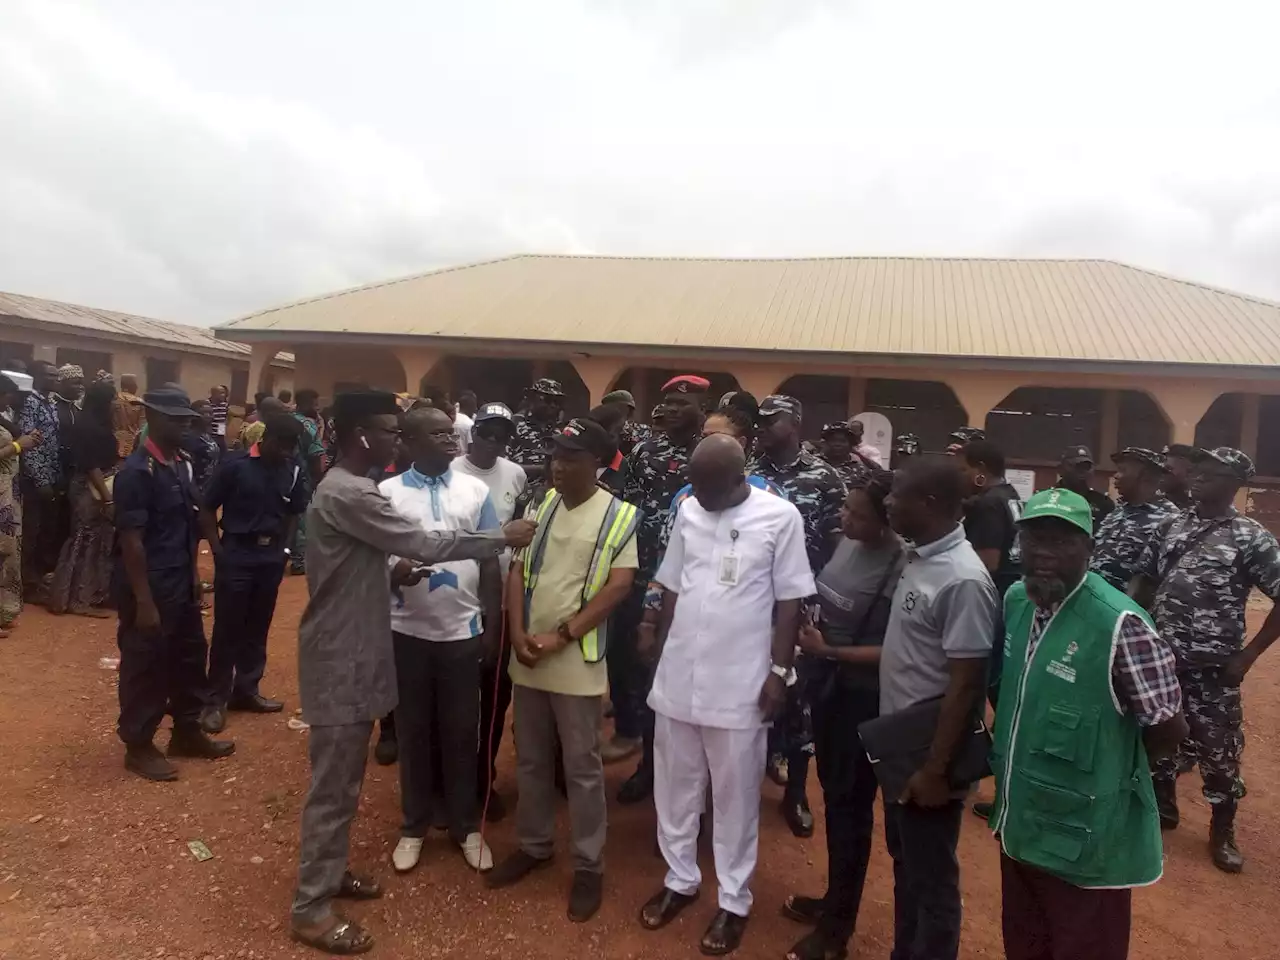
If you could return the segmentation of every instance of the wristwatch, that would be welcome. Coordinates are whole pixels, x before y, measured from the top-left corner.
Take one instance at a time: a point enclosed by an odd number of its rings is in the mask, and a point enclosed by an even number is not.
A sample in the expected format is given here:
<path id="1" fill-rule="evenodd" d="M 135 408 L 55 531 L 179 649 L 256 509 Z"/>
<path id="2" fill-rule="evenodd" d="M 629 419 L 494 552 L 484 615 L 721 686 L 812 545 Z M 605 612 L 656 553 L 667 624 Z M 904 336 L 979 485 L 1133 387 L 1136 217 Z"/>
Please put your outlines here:
<path id="1" fill-rule="evenodd" d="M 796 682 L 797 678 L 794 669 L 781 666 L 777 664 L 771 664 L 770 670 L 772 674 L 782 679 L 787 687 L 793 686 Z"/>

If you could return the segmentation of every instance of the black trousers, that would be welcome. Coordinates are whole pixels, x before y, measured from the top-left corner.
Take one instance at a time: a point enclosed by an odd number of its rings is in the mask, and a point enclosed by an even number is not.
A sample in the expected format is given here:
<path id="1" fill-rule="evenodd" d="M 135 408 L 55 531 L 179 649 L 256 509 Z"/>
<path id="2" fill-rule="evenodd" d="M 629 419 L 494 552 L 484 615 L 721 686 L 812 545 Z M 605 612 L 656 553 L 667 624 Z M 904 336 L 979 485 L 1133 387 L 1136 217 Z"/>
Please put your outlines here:
<path id="1" fill-rule="evenodd" d="M 481 645 L 480 637 L 448 642 L 437 642 L 393 632 L 399 699 L 395 714 L 399 756 L 404 837 L 425 837 L 431 826 L 434 794 L 443 793 L 451 835 L 457 843 L 479 828 L 476 763 L 479 732 L 479 685 Z M 439 751 L 440 774 L 438 778 L 432 754 Z"/>
<path id="2" fill-rule="evenodd" d="M 855 930 L 871 850 L 874 827 L 874 805 L 878 787 L 874 771 L 858 735 L 858 725 L 878 716 L 878 691 L 837 686 L 827 695 L 814 698 L 813 715 L 816 767 L 824 797 L 828 870 L 828 881 L 822 917 L 817 929 L 832 943 L 847 944 Z"/>
<path id="3" fill-rule="evenodd" d="M 504 640 L 502 650 L 495 662 L 482 664 L 480 674 L 479 752 L 477 758 L 477 796 L 483 801 L 497 779 L 496 762 L 505 726 L 505 719 L 512 700 L 512 683 L 508 670 L 512 647 Z"/>
<path id="4" fill-rule="evenodd" d="M 953 800 L 942 808 L 928 809 L 913 804 L 884 803 L 886 844 L 894 864 L 895 937 L 891 960 L 957 960 L 962 912 L 959 884 L 959 866 L 956 853 L 964 807 L 964 800 Z"/>
<path id="5" fill-rule="evenodd" d="M 247 698 L 257 694 L 267 661 L 267 638 L 276 605 L 283 574 L 283 563 L 245 565 L 219 562 L 217 566 L 214 585 L 215 616 L 210 647 L 208 678 L 211 704 L 224 705 L 230 700 Z"/>
<path id="6" fill-rule="evenodd" d="M 618 736 L 632 739 L 644 737 L 647 728 L 652 738 L 653 717 L 646 703 L 650 682 L 650 669 L 640 658 L 638 648 L 638 629 L 643 616 L 643 603 L 648 581 L 641 583 L 644 578 L 639 578 L 628 597 L 611 617 L 607 662 L 611 702 L 614 710 L 614 728 Z"/>
<path id="7" fill-rule="evenodd" d="M 41 497 L 37 488 L 25 474 L 20 474 L 19 485 L 23 503 L 22 574 L 26 602 L 34 602 L 38 595 L 37 591 L 43 578 L 55 571 L 62 546 L 70 533 L 70 509 L 65 491 L 59 491 L 52 499 L 46 500 Z"/>
<path id="8" fill-rule="evenodd" d="M 128 746 L 150 743 L 166 712 L 172 715 L 175 728 L 196 727 L 207 695 L 205 666 L 207 651 L 202 618 L 191 571 L 187 568 L 151 575 L 151 590 L 160 615 L 161 626 L 158 631 L 146 632 L 136 626 L 137 603 L 131 589 L 116 589 L 120 659 L 118 689 L 120 708 L 118 735 Z"/>

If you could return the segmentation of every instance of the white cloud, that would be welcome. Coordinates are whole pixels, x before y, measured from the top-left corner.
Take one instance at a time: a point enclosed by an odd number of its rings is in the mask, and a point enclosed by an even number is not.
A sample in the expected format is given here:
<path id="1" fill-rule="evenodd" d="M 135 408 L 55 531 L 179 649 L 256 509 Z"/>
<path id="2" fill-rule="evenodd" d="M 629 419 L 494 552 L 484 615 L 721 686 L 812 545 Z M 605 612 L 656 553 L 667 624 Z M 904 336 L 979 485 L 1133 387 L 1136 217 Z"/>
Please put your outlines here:
<path id="1" fill-rule="evenodd" d="M 1202 4 L 1083 0 L 1068 7 L 999 0 L 976 5 L 937 0 L 659 0 L 638 4 L 615 0 L 479 0 L 463 5 L 390 0 L 365 8 L 340 1 L 173 0 L 10 0 L 0 6 L 0 204 L 0 287 L 180 319 L 217 320 L 280 301 L 448 263 L 525 250 L 735 256 L 866 254 L 1105 256 L 1280 299 L 1280 79 L 1270 47 L 1280 30 L 1280 9 L 1259 0 L 1223 0 L 1207 18 Z"/>

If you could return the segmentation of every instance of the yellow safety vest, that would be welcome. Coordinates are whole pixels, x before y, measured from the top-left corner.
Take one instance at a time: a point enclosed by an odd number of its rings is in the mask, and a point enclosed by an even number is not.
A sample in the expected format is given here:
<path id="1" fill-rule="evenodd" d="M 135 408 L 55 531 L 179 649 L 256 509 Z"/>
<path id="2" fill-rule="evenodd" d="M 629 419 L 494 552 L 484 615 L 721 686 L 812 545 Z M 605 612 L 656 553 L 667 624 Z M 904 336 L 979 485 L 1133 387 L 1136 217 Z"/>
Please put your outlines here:
<path id="1" fill-rule="evenodd" d="M 583 607 L 599 593 L 607 581 L 614 561 L 620 551 L 636 533 L 640 512 L 634 505 L 612 498 L 602 521 L 584 583 L 582 594 Z M 562 499 L 556 491 L 551 490 L 536 512 L 537 531 L 527 551 L 523 574 L 526 624 L 543 559 L 549 528 Z M 583 659 L 589 663 L 597 663 L 605 658 L 607 643 L 609 618 L 579 639 Z"/>

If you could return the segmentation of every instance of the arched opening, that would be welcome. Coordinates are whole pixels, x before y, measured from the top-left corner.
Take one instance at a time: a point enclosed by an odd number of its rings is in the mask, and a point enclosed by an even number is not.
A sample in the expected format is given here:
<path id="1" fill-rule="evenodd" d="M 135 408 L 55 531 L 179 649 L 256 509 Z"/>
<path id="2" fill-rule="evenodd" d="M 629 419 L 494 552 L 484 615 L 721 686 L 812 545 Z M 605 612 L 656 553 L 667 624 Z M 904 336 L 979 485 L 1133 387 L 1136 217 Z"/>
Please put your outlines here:
<path id="1" fill-rule="evenodd" d="M 802 431 L 804 437 L 811 440 L 818 439 L 824 424 L 845 420 L 860 411 L 849 411 L 849 379 L 844 377 L 817 375 L 798 375 L 790 378 L 781 385 L 778 392 L 793 397 L 801 402 L 803 410 Z"/>
<path id="2" fill-rule="evenodd" d="M 872 379 L 867 381 L 865 406 L 867 411 L 881 413 L 889 420 L 894 437 L 909 433 L 918 436 L 923 451 L 940 451 L 945 449 L 947 436 L 954 430 L 967 423 L 967 415 L 952 389 L 945 383 L 937 381 L 884 379 Z M 850 411 L 854 414 L 862 411 Z"/>
<path id="3" fill-rule="evenodd" d="M 661 399 L 661 389 L 671 378 L 684 374 L 693 374 L 709 379 L 708 404 L 713 407 L 723 394 L 739 389 L 736 379 L 729 373 L 686 368 L 671 369 L 648 367 L 629 367 L 616 379 L 616 389 L 626 389 L 632 393 L 637 404 L 636 418 L 649 423 L 652 410 Z"/>
<path id="4" fill-rule="evenodd" d="M 558 360 L 541 362 L 523 359 L 450 356 L 439 363 L 424 379 L 424 383 L 439 386 L 456 399 L 461 392 L 468 389 L 474 392 L 479 403 L 501 402 L 518 411 L 523 404 L 526 391 L 537 378 L 546 377 L 559 381 L 565 393 L 565 410 L 571 417 L 584 413 L 589 409 L 589 393 L 571 362 Z"/>
<path id="5" fill-rule="evenodd" d="M 1238 393 L 1228 393 L 1220 396 L 1212 403 L 1197 425 L 1195 433 L 1195 444 L 1200 447 L 1211 449 L 1216 447 L 1225 446 L 1239 448 L 1241 441 L 1242 409 L 1243 394 Z"/>

